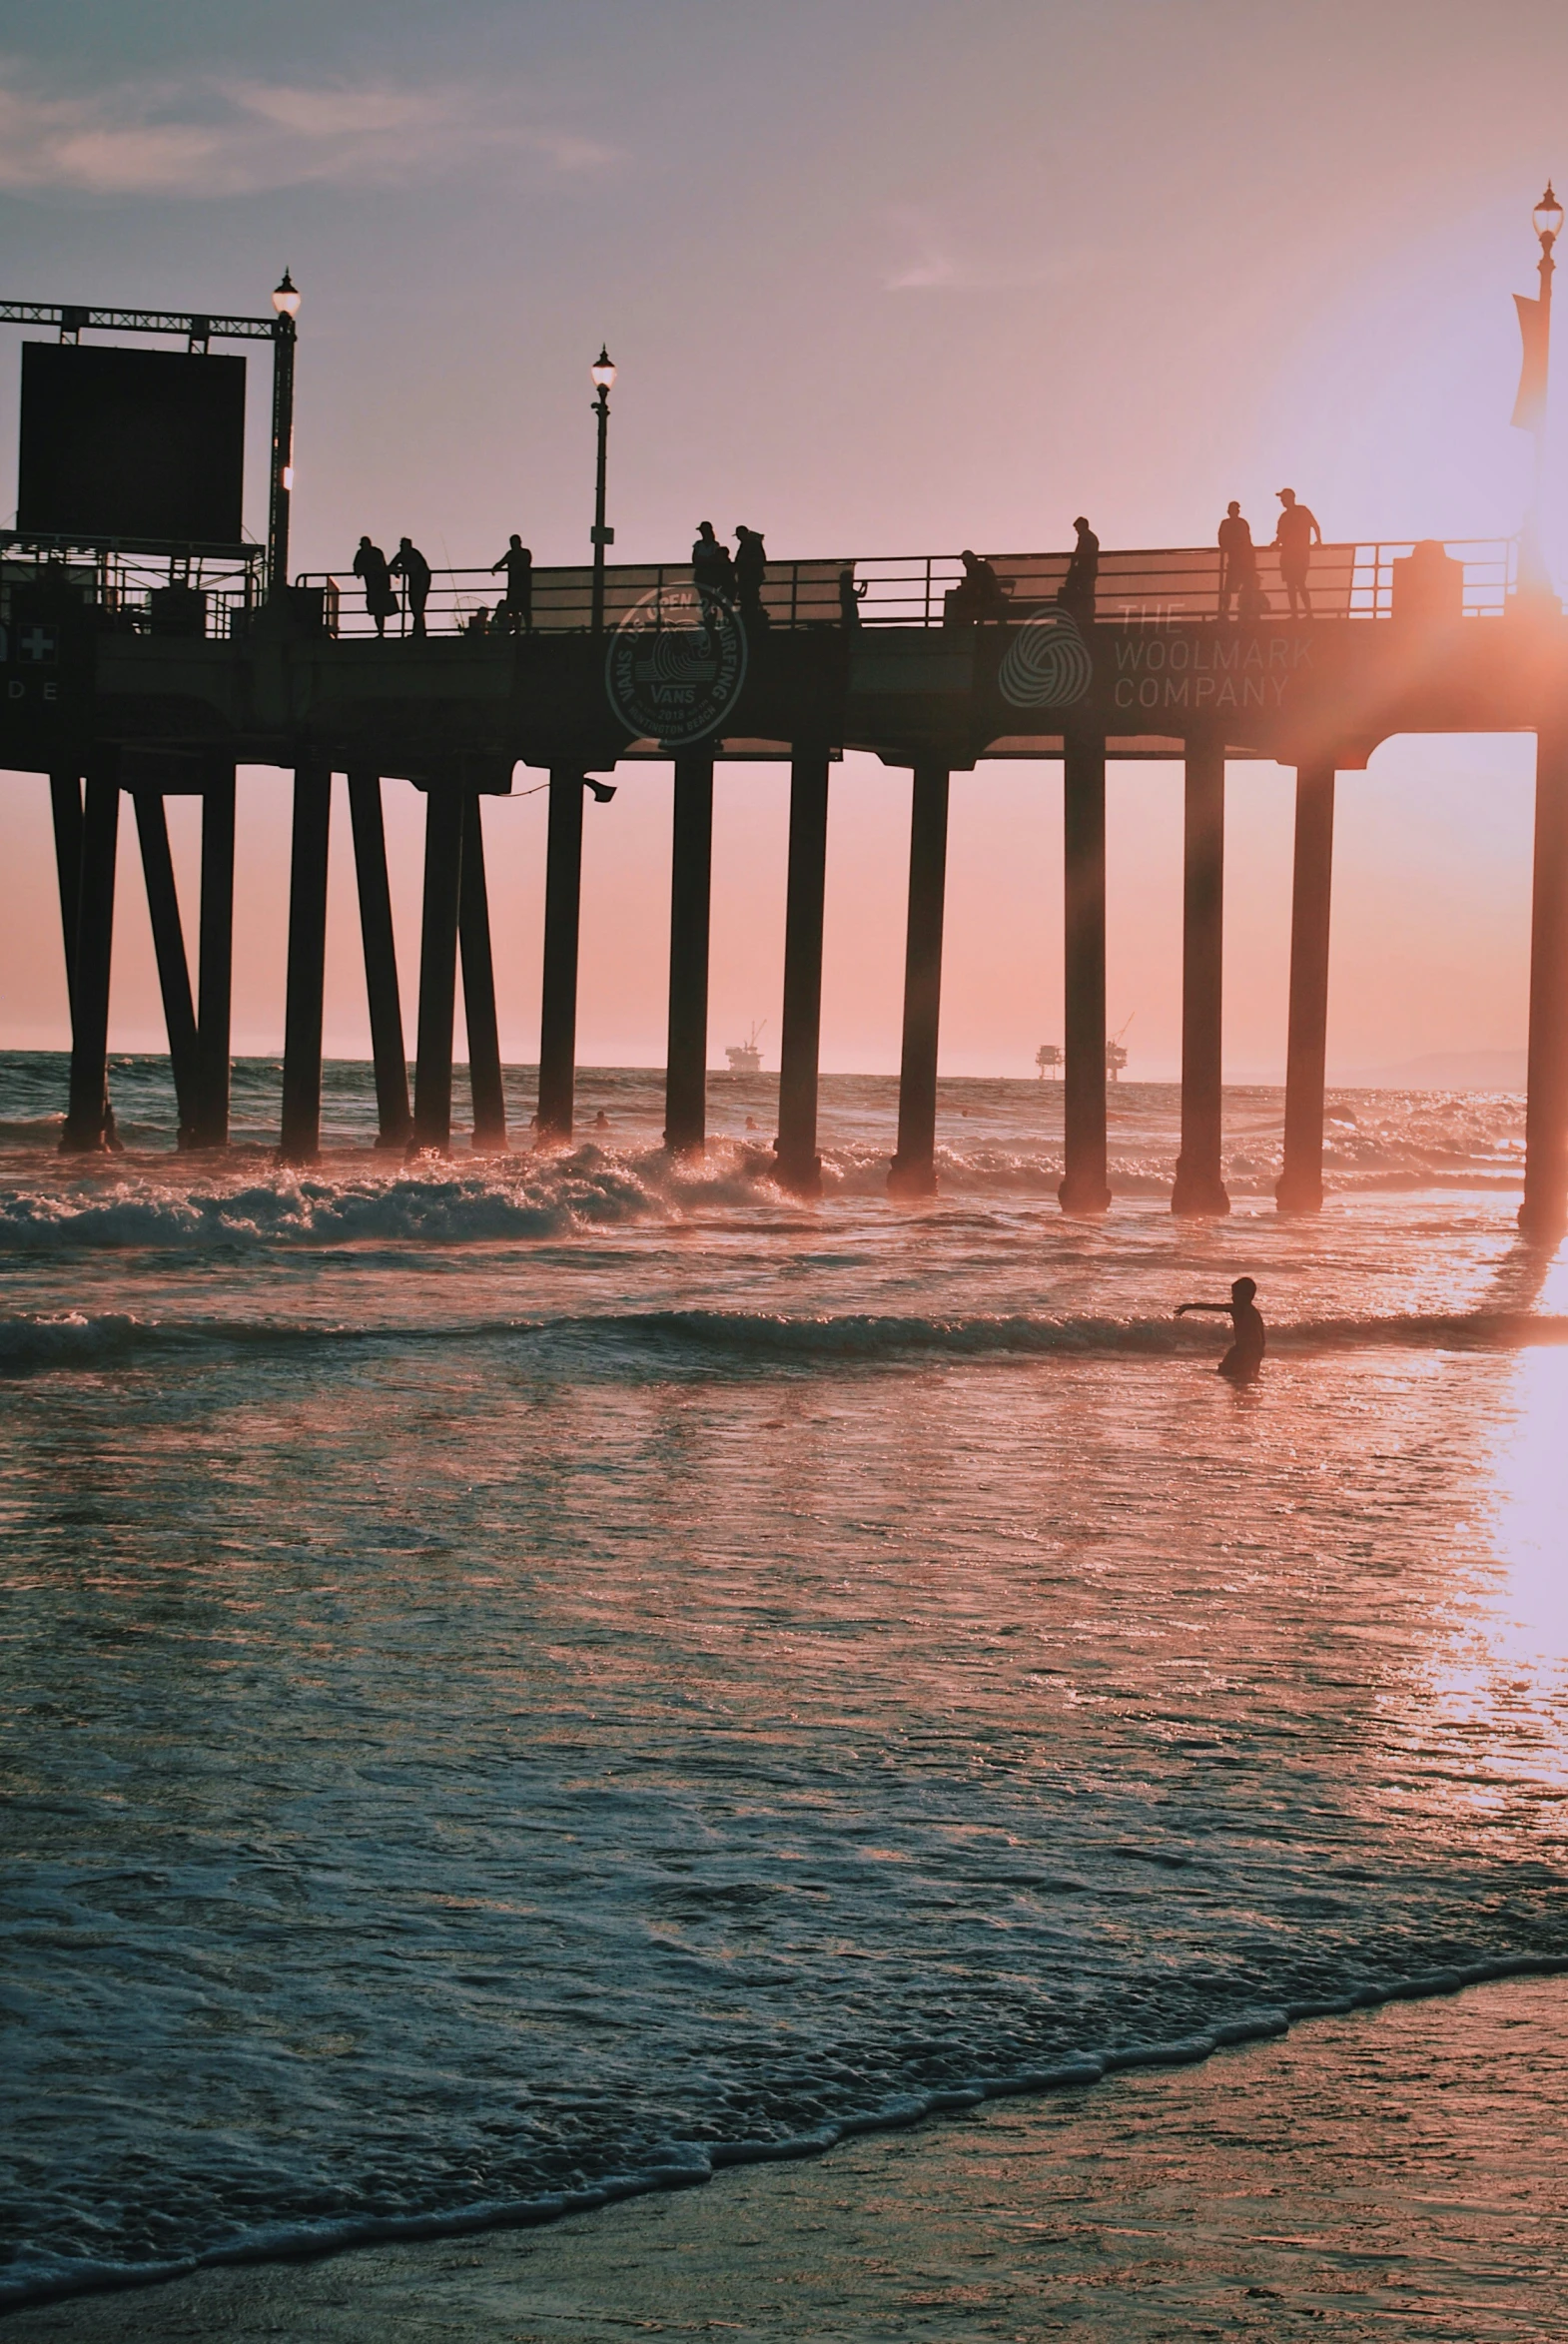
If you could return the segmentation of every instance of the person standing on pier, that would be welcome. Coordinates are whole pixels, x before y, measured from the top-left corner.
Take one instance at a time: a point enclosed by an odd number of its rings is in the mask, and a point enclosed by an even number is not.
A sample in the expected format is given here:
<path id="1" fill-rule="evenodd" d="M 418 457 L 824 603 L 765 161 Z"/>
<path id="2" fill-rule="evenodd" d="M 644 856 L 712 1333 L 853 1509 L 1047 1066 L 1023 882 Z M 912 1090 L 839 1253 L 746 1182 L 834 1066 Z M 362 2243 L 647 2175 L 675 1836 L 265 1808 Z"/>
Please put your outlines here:
<path id="1" fill-rule="evenodd" d="M 1320 527 L 1310 509 L 1299 503 L 1293 488 L 1286 487 L 1276 492 L 1282 507 L 1272 545 L 1279 550 L 1281 578 L 1286 589 L 1289 615 L 1295 617 L 1299 600 L 1299 615 L 1310 617 L 1311 609 L 1306 583 L 1312 544 L 1322 544 Z"/>
<path id="2" fill-rule="evenodd" d="M 737 549 L 733 559 L 733 573 L 737 591 L 740 615 L 758 625 L 767 626 L 768 618 L 760 596 L 766 575 L 766 555 L 763 536 L 741 523 L 736 527 Z"/>
<path id="3" fill-rule="evenodd" d="M 427 560 L 406 535 L 400 538 L 398 551 L 389 566 L 389 576 L 402 577 L 406 589 L 408 609 L 411 617 L 411 635 L 424 638 L 426 631 L 425 611 L 432 578 L 431 568 Z"/>
<path id="4" fill-rule="evenodd" d="M 1248 522 L 1241 516 L 1238 500 L 1227 503 L 1226 516 L 1218 526 L 1217 539 L 1221 560 L 1219 611 L 1221 617 L 1229 617 L 1232 598 L 1238 597 L 1238 615 L 1243 618 L 1253 615 L 1257 583 L 1256 553 Z"/>
<path id="5" fill-rule="evenodd" d="M 491 566 L 490 575 L 505 571 L 506 591 L 501 607 L 506 623 L 513 632 L 531 632 L 532 560 L 531 549 L 523 546 L 517 533 L 512 532 L 506 552 Z"/>
<path id="6" fill-rule="evenodd" d="M 699 525 L 691 556 L 693 582 L 700 594 L 711 594 L 727 607 L 734 603 L 735 572 L 728 549 L 717 537 L 711 522 L 704 519 Z"/>
<path id="7" fill-rule="evenodd" d="M 1086 516 L 1080 515 L 1074 521 L 1077 539 L 1058 597 L 1059 605 L 1079 620 L 1091 622 L 1095 619 L 1100 543 Z"/>
<path id="8" fill-rule="evenodd" d="M 395 613 L 398 605 L 386 554 L 366 535 L 362 535 L 353 566 L 354 572 L 364 583 L 367 611 L 374 622 L 378 636 L 385 637 L 387 618 Z"/>
<path id="9" fill-rule="evenodd" d="M 867 593 L 869 581 L 856 581 L 853 566 L 846 566 L 839 572 L 838 593 L 841 624 L 847 632 L 858 632 L 862 623 L 860 605 Z"/>

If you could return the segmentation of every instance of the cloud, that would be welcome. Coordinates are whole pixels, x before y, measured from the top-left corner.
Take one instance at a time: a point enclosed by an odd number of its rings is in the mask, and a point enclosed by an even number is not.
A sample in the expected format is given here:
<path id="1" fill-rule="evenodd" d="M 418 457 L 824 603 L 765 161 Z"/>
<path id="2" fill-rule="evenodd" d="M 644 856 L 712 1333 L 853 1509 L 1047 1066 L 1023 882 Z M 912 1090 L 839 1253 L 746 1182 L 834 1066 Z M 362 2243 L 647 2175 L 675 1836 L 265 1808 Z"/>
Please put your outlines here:
<path id="1" fill-rule="evenodd" d="M 242 195 L 306 184 L 390 185 L 486 160 L 532 159 L 554 173 L 578 173 L 601 167 L 613 157 L 598 141 L 520 115 L 516 91 L 484 90 L 468 84 L 330 83 L 316 86 L 212 77 L 126 83 L 87 93 L 53 93 L 29 86 L 17 71 L 0 66 L 0 192 L 192 198 Z"/>
<path id="2" fill-rule="evenodd" d="M 1034 255 L 965 250 L 944 230 L 919 213 L 907 208 L 891 216 L 895 232 L 912 256 L 883 277 L 885 292 L 991 292 L 1063 283 L 1086 272 L 1096 262 L 1096 254 L 1083 250 Z"/>

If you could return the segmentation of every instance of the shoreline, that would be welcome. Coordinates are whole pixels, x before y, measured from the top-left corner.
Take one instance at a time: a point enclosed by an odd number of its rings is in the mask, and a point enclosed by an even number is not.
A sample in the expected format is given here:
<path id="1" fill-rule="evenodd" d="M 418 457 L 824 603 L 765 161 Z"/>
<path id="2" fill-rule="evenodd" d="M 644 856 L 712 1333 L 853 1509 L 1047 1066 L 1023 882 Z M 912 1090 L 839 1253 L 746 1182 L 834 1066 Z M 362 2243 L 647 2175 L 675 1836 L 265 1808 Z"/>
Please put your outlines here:
<path id="1" fill-rule="evenodd" d="M 1550 1980 L 1568 1973 L 1568 1954 L 1502 1955 L 1460 1967 L 1388 1978 L 1330 1997 L 1257 2010 L 1207 2031 L 1169 2041 L 1133 2044 L 1073 2057 L 1056 2066 L 904 2097 L 799 2137 L 691 2146 L 691 2157 L 608 2179 L 587 2189 L 439 2212 L 350 2220 L 330 2226 L 282 2225 L 254 2240 L 146 2269 L 114 2268 L 90 2279 L 63 2276 L 20 2291 L 0 2280 L 0 2316 L 10 2334 L 74 2334 L 76 2327 L 33 2327 L 30 2316 L 143 2301 L 218 2274 L 275 2271 L 307 2272 L 348 2257 L 499 2237 L 537 2236 L 617 2207 L 691 2193 L 722 2174 L 819 2164 L 838 2148 L 888 2135 L 922 2136 L 932 2118 L 965 2115 L 998 2103 L 1048 2103 L 1066 2095 L 1080 2099 L 1101 2081 L 1164 2070 L 1203 2068 L 1219 2054 L 1286 2038 L 1295 2026 L 1351 2017 L 1396 2005 L 1432 2004 L 1479 1986 Z M 126 2326 L 126 2336 L 155 2331 Z"/>

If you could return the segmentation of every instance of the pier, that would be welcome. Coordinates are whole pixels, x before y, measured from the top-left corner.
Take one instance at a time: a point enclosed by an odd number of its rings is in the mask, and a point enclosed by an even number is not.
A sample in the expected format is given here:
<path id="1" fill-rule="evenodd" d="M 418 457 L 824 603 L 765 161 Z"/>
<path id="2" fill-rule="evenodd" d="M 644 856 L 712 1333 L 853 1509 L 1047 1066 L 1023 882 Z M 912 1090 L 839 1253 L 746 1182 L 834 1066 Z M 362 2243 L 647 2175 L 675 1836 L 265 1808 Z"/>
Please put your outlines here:
<path id="1" fill-rule="evenodd" d="M 347 775 L 383 1147 L 442 1152 L 451 1144 L 455 974 L 460 951 L 476 1148 L 506 1148 L 479 803 L 527 766 L 549 775 L 538 1141 L 571 1138 L 583 799 L 624 764 L 663 759 L 675 770 L 666 1104 L 669 1148 L 700 1151 L 705 1135 L 713 774 L 723 761 L 788 760 L 791 770 L 778 1178 L 803 1196 L 820 1188 L 816 1136 L 825 848 L 832 774 L 843 751 L 865 751 L 913 776 L 900 1109 L 889 1187 L 906 1198 L 933 1194 L 949 775 L 997 758 L 1060 760 L 1065 779 L 1066 1211 L 1107 1208 L 1105 768 L 1110 759 L 1180 760 L 1184 794 L 1181 1147 L 1173 1209 L 1202 1216 L 1226 1211 L 1220 1136 L 1222 909 L 1226 765 L 1266 757 L 1296 769 L 1297 787 L 1281 1211 L 1320 1207 L 1335 784 L 1392 734 L 1531 731 L 1537 739 L 1525 1229 L 1550 1236 L 1568 1224 L 1568 622 L 1550 597 L 1521 587 L 1511 544 L 1327 545 L 1313 555 L 1311 618 L 1288 619 L 1263 555 L 1269 615 L 1241 621 L 1222 611 L 1217 553 L 1202 548 L 1105 552 L 1092 615 L 1060 604 L 1067 553 L 991 556 L 1003 593 L 993 615 L 965 617 L 956 558 L 770 562 L 759 614 L 703 594 L 683 564 L 536 571 L 527 628 L 500 631 L 488 572 L 437 572 L 424 633 L 375 633 L 347 579 L 307 576 L 263 599 L 250 573 L 209 585 L 193 560 L 187 602 L 170 609 L 167 565 L 120 549 L 5 542 L 6 672 L 0 763 L 48 777 L 74 1035 L 65 1149 L 95 1151 L 113 1138 L 106 1045 L 121 801 L 131 803 L 151 914 L 184 1147 L 227 1142 L 236 765 L 278 767 L 293 805 L 283 1117 L 284 1157 L 306 1164 L 319 1148 L 330 778 Z M 389 776 L 421 788 L 427 807 L 419 967 L 400 975 L 392 938 L 380 791 Z M 202 799 L 200 912 L 194 978 L 171 872 L 163 800 L 177 793 Z M 412 1100 L 405 1076 L 404 995 L 415 997 Z M 865 591 L 845 618 L 844 575 Z"/>

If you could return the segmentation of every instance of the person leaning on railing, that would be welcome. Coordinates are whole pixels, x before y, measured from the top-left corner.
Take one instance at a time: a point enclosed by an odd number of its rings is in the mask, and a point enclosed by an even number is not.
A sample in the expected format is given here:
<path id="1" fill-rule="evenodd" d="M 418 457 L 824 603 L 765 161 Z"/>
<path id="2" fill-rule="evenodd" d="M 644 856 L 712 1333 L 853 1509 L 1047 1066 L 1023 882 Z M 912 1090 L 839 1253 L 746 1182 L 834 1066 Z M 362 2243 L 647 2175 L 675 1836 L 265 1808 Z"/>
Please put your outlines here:
<path id="1" fill-rule="evenodd" d="M 495 615 L 512 631 L 530 632 L 532 625 L 532 551 L 521 544 L 519 534 L 512 532 L 506 552 L 491 566 L 490 575 L 504 571 L 506 576 L 506 594 Z"/>
<path id="2" fill-rule="evenodd" d="M 368 613 L 374 622 L 378 636 L 385 636 L 387 618 L 396 613 L 398 605 L 386 554 L 366 535 L 362 535 L 353 566 L 354 572 L 364 583 Z"/>

